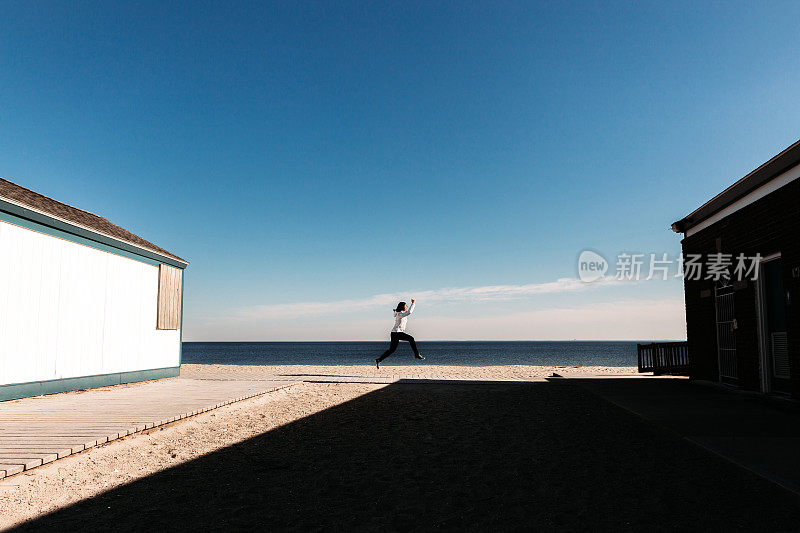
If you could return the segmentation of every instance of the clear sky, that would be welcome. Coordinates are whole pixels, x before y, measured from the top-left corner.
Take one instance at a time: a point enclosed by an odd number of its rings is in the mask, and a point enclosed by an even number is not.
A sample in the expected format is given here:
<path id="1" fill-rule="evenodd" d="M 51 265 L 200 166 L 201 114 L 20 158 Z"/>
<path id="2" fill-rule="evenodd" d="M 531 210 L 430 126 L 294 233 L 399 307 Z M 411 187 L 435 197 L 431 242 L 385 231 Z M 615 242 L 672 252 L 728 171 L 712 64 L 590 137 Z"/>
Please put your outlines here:
<path id="1" fill-rule="evenodd" d="M 185 340 L 382 339 L 391 327 L 393 300 L 419 298 L 411 330 L 419 339 L 669 339 L 685 337 L 681 282 L 677 280 L 598 284 L 575 283 L 577 254 L 589 247 L 613 261 L 620 251 L 677 255 L 680 241 L 669 225 L 797 139 L 800 114 L 797 22 L 800 2 L 419 2 L 230 2 L 141 2 L 3 2 L 0 7 L 4 38 L 0 39 L 0 176 L 105 217 L 191 261 L 185 277 Z"/>

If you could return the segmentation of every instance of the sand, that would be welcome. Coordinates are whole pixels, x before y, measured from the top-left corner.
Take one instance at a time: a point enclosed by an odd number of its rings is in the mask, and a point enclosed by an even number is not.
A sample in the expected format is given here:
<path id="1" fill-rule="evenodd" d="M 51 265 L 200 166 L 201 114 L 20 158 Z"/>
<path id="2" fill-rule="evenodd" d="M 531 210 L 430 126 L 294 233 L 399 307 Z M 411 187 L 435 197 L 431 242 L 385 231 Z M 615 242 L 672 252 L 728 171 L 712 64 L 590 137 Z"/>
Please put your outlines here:
<path id="1" fill-rule="evenodd" d="M 306 383 L 233 404 L 152 430 L 132 435 L 8 478 L 0 481 L 0 529 L 8 528 L 27 520 L 157 472 L 249 438 L 377 389 L 381 385 Z"/>
<path id="2" fill-rule="evenodd" d="M 489 366 L 454 366 L 430 364 L 426 361 L 410 366 L 393 365 L 391 360 L 387 360 L 378 370 L 372 365 L 248 365 L 227 365 L 211 364 L 207 365 L 187 364 L 182 365 L 181 376 L 192 377 L 205 377 L 220 373 L 235 373 L 245 379 L 261 375 L 298 376 L 364 376 L 432 378 L 465 377 L 478 379 L 507 378 L 529 379 L 547 377 L 554 373 L 564 376 L 587 375 L 632 375 L 637 373 L 637 367 L 575 366 L 543 366 L 521 365 Z"/>
<path id="3" fill-rule="evenodd" d="M 346 383 L 305 383 L 233 404 L 150 431 L 129 436 L 0 481 L 0 529 L 4 529 L 116 488 L 253 437 L 380 389 L 385 385 Z M 637 372 L 633 367 L 561 367 L 507 366 L 461 367 L 429 365 L 407 366 L 394 366 L 387 364 L 380 371 L 368 366 L 271 366 L 183 365 L 182 374 L 189 377 L 211 377 L 222 374 L 245 379 L 270 375 L 323 375 L 446 377 L 453 376 L 489 379 L 494 377 L 537 378 L 548 376 L 554 372 L 564 375 L 579 374 L 629 374 Z"/>
<path id="4" fill-rule="evenodd" d="M 799 497 L 591 393 L 574 380 L 520 382 L 442 382 L 381 385 L 346 383 L 307 383 L 214 411 L 146 435 L 134 436 L 76 457 L 10 480 L 18 484 L 11 502 L 1 513 L 36 515 L 36 506 L 59 506 L 71 498 L 92 496 L 36 521 L 21 531 L 82 529 L 126 531 L 175 529 L 226 531 L 264 529 L 283 531 L 334 530 L 357 531 L 574 530 L 794 530 L 800 518 Z"/>

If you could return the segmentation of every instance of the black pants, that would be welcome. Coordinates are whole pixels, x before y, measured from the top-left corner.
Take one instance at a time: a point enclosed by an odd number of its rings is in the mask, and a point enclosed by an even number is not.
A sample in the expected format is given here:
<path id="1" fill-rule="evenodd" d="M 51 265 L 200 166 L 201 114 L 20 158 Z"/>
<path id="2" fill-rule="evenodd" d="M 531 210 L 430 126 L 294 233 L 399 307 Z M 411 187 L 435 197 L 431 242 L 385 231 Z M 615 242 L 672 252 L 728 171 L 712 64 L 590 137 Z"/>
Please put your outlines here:
<path id="1" fill-rule="evenodd" d="M 400 340 L 404 340 L 409 342 L 415 356 L 419 356 L 419 352 L 416 345 L 415 340 L 412 336 L 402 332 L 391 332 L 389 349 L 384 352 L 378 359 L 379 362 L 383 360 L 394 352 L 397 348 Z"/>

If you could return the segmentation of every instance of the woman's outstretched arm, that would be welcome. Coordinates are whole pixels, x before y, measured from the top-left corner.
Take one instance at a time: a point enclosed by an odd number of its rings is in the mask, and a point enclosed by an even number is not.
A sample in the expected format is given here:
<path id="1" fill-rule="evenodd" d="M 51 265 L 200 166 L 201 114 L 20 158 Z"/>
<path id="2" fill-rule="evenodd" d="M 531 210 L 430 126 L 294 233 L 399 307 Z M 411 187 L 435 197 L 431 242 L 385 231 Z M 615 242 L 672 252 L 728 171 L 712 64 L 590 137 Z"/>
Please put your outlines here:
<path id="1" fill-rule="evenodd" d="M 403 317 L 411 315 L 414 309 L 415 305 L 415 299 L 411 299 L 411 304 L 409 308 L 405 311 L 397 314 L 400 316 Z"/>

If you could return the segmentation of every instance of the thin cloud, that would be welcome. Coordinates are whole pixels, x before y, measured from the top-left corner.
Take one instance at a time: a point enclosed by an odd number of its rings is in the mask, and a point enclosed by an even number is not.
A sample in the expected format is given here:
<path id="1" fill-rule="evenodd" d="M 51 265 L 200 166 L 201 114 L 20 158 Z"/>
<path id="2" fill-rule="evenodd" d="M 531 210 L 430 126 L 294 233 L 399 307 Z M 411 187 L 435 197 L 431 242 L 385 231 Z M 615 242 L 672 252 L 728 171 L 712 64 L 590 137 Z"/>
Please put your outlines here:
<path id="1" fill-rule="evenodd" d="M 683 298 L 675 297 L 655 300 L 628 299 L 510 313 L 500 313 L 490 316 L 481 315 L 456 317 L 433 314 L 411 324 L 412 333 L 420 340 L 613 340 L 685 339 L 686 328 Z M 366 317 L 356 321 L 343 318 L 322 319 L 310 317 L 291 321 L 233 320 L 214 321 L 194 326 L 188 324 L 185 338 L 195 341 L 322 341 L 382 340 L 386 337 L 387 323 L 386 318 L 376 319 Z"/>
<path id="2" fill-rule="evenodd" d="M 503 301 L 535 295 L 563 293 L 583 291 L 598 287 L 626 283 L 611 277 L 605 277 L 589 284 L 574 278 L 562 278 L 552 282 L 516 285 L 497 285 L 470 287 L 456 287 L 431 290 L 379 294 L 359 299 L 349 299 L 325 302 L 306 302 L 283 304 L 258 305 L 234 310 L 232 319 L 247 320 L 287 319 L 328 314 L 345 310 L 349 312 L 389 306 L 410 296 L 426 302 L 487 301 Z"/>
<path id="3" fill-rule="evenodd" d="M 415 332 L 421 338 L 444 340 L 610 340 L 686 339 L 685 306 L 682 298 L 667 298 L 658 300 L 624 300 L 595 303 L 577 306 L 542 309 L 492 316 L 461 317 L 433 316 L 414 324 Z"/>

